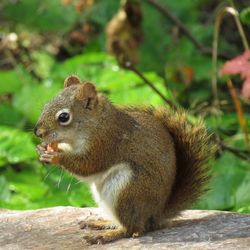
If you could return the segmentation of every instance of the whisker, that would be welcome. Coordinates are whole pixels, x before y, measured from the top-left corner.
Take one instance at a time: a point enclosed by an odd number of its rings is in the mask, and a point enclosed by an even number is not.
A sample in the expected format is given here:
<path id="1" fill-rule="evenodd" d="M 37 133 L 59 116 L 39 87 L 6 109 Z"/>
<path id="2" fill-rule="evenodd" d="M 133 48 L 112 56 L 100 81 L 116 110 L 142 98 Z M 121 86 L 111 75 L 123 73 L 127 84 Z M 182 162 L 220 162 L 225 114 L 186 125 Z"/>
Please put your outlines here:
<path id="1" fill-rule="evenodd" d="M 27 133 L 31 135 L 34 135 L 34 132 L 32 131 L 24 131 Z"/>
<path id="2" fill-rule="evenodd" d="M 34 129 L 30 129 L 28 130 L 24 130 L 25 132 L 34 134 Z"/>
<path id="3" fill-rule="evenodd" d="M 33 125 L 25 125 L 24 128 L 25 131 L 33 131 L 33 130 L 35 126 Z"/>
<path id="4" fill-rule="evenodd" d="M 64 172 L 62 168 L 61 170 L 60 177 L 58 182 L 57 185 L 58 189 L 59 188 L 62 180 L 63 178 Z"/>
<path id="5" fill-rule="evenodd" d="M 71 179 L 69 185 L 68 185 L 66 193 L 68 194 L 70 188 L 74 177 L 71 173 Z"/>
<path id="6" fill-rule="evenodd" d="M 49 170 L 45 176 L 43 180 L 44 182 L 52 172 L 55 171 L 55 168 L 53 168 Z"/>
<path id="7" fill-rule="evenodd" d="M 74 183 L 72 184 L 74 185 L 76 185 L 83 182 L 80 180 L 79 180 Z"/>

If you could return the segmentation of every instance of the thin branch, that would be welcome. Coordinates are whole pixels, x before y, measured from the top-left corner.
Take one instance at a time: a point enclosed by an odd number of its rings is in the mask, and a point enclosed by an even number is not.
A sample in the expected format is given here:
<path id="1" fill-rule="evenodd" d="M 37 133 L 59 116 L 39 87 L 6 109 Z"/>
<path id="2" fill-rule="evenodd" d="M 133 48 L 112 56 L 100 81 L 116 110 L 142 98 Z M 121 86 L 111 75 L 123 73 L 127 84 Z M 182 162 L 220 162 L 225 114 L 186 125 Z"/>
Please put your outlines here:
<path id="1" fill-rule="evenodd" d="M 176 109 L 177 107 L 172 101 L 168 99 L 155 87 L 153 83 L 148 80 L 143 74 L 143 73 L 138 70 L 132 63 L 128 62 L 125 63 L 125 68 L 130 70 L 132 71 L 139 77 L 144 81 L 144 83 L 148 85 L 156 94 L 160 96 L 162 100 L 167 103 L 170 107 Z"/>
<path id="2" fill-rule="evenodd" d="M 213 43 L 212 62 L 212 90 L 215 101 L 216 106 L 219 106 L 219 102 L 217 86 L 217 69 L 218 51 L 218 44 L 220 29 L 221 22 L 222 18 L 221 14 L 218 14 L 215 19 L 214 35 L 213 39 Z"/>
<path id="3" fill-rule="evenodd" d="M 222 150 L 227 151 L 233 154 L 237 157 L 245 161 L 250 162 L 250 151 L 248 150 L 243 150 L 226 145 L 222 139 L 217 135 L 216 137 L 216 134 L 214 138 L 213 136 L 213 142 L 218 145 L 218 147 Z"/>
<path id="4" fill-rule="evenodd" d="M 246 144 L 249 149 L 250 147 L 249 140 L 248 129 L 247 122 L 244 116 L 244 114 L 242 106 L 236 91 L 233 84 L 232 80 L 230 78 L 227 80 L 227 84 L 229 91 L 230 94 L 234 103 L 238 118 L 240 125 L 241 126 L 244 133 Z"/>
<path id="5" fill-rule="evenodd" d="M 201 53 L 208 55 L 212 55 L 212 48 L 208 48 L 204 46 L 201 42 L 197 40 L 194 36 L 184 24 L 181 20 L 180 20 L 174 15 L 172 13 L 167 7 L 162 5 L 156 0 L 146 0 L 147 3 L 151 5 L 160 12 L 171 21 L 178 26 L 178 27 L 194 45 L 197 49 L 199 49 Z M 229 54 L 222 54 L 222 53 L 218 55 L 218 56 L 223 59 L 227 59 L 231 58 L 227 55 Z"/>
<path id="6" fill-rule="evenodd" d="M 249 158 L 250 152 L 248 151 L 243 151 L 236 148 L 234 148 L 225 144 L 225 143 L 221 141 L 217 141 L 218 145 L 222 148 L 221 149 L 228 151 L 233 154 L 239 158 L 248 162 L 250 162 L 250 156 Z"/>

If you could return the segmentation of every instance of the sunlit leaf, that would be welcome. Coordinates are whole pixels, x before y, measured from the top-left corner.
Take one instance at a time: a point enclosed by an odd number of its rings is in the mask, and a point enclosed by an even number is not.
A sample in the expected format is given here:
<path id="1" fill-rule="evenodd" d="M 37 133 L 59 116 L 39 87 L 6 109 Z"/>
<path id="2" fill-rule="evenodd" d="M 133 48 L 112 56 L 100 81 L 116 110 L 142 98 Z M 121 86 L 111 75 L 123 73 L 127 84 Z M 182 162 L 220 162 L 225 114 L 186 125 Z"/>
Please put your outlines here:
<path id="1" fill-rule="evenodd" d="M 46 103 L 54 96 L 58 93 L 59 89 L 59 85 L 49 80 L 43 84 L 40 85 L 36 84 L 30 84 L 23 87 L 21 91 L 17 93 L 14 97 L 13 103 L 15 108 L 19 111 L 23 113 L 31 122 L 35 123 L 37 120 L 40 114 L 45 103 Z"/>
<path id="2" fill-rule="evenodd" d="M 5 125 L 10 126 L 17 127 L 21 126 L 24 122 L 24 118 L 21 112 L 19 112 L 12 106 L 8 104 L 6 104 L 0 103 L 0 109 L 1 125 Z"/>
<path id="3" fill-rule="evenodd" d="M 2 126 L 0 126 L 0 165 L 3 165 L 8 163 L 15 164 L 35 159 L 36 157 L 35 147 L 32 141 L 32 139 L 31 135 L 20 130 L 8 127 Z"/>
<path id="4" fill-rule="evenodd" d="M 250 7 L 246 7 L 248 8 L 243 9 L 241 13 L 240 12 L 240 17 L 243 23 L 244 23 L 249 25 L 250 23 Z"/>
<path id="5" fill-rule="evenodd" d="M 0 80 L 1 78 L 0 87 L 0 94 L 11 93 L 17 92 L 20 88 L 22 83 L 21 82 L 19 79 L 20 76 L 16 70 L 10 70 L 6 71 L 0 71 Z"/>
<path id="6" fill-rule="evenodd" d="M 245 170 L 249 167 L 248 163 L 238 161 L 238 159 L 229 153 L 224 153 L 220 158 L 220 159 L 213 163 L 213 176 L 212 180 L 210 184 L 210 191 L 201 201 L 198 205 L 199 208 L 206 209 L 214 209 L 225 210 L 232 209 L 236 205 L 237 195 L 239 198 L 238 190 L 238 186 L 244 181 L 245 175 Z"/>
<path id="7" fill-rule="evenodd" d="M 5 177 L 4 176 L 0 176 L 0 205 L 2 200 L 3 201 L 8 202 L 10 198 L 11 194 L 11 192 L 9 188 L 8 182 L 7 182 Z"/>

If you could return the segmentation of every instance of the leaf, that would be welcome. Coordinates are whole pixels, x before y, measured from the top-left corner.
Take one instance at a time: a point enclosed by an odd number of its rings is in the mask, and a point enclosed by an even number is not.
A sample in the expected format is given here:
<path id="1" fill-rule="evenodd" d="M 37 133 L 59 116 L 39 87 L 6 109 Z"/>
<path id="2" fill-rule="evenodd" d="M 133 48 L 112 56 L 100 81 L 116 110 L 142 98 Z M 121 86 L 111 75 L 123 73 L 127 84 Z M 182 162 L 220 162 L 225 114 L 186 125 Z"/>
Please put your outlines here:
<path id="1" fill-rule="evenodd" d="M 63 81 L 65 77 L 71 74 L 77 74 L 83 80 L 89 79 L 94 82 L 101 91 L 107 91 L 111 100 L 118 104 L 136 104 L 161 105 L 164 103 L 160 97 L 156 94 L 147 86 L 146 86 L 138 76 L 131 72 L 121 68 L 115 63 L 114 58 L 102 53 L 87 53 L 89 54 L 74 57 L 55 67 L 52 77 L 56 81 Z M 163 79 L 153 72 L 147 72 L 143 74 L 168 98 L 170 97 L 170 93 L 164 85 Z"/>
<path id="2" fill-rule="evenodd" d="M 221 75 L 225 75 L 240 74 L 241 78 L 244 80 L 242 88 L 242 95 L 246 98 L 250 98 L 250 55 L 250 51 L 247 51 L 242 54 L 243 55 L 238 56 L 231 60 L 226 62 L 220 71 Z"/>
<path id="3" fill-rule="evenodd" d="M 37 120 L 41 112 L 43 105 L 46 103 L 54 96 L 59 92 L 59 85 L 54 82 L 50 80 L 46 81 L 43 82 L 45 83 L 41 85 L 35 84 L 27 84 L 14 96 L 13 101 L 14 106 L 17 110 L 21 112 L 33 123 L 37 122 Z"/>
<path id="4" fill-rule="evenodd" d="M 238 188 L 236 194 L 236 200 L 237 208 L 241 207 L 242 206 L 247 206 L 247 204 L 250 208 L 250 195 L 249 197 L 250 189 L 250 172 L 248 172 L 245 177 L 241 184 Z"/>
<path id="5" fill-rule="evenodd" d="M 48 186 L 46 186 L 41 177 L 33 168 L 26 165 L 24 169 L 22 171 L 18 172 L 14 172 L 13 170 L 9 170 L 6 174 L 6 178 L 8 179 L 9 184 L 11 188 L 14 193 L 24 197 L 28 200 L 33 201 L 40 198 L 44 196 L 48 190 Z"/>
<path id="6" fill-rule="evenodd" d="M 9 104 L 0 103 L 0 109 L 1 125 L 11 126 L 16 127 L 21 127 L 24 123 L 24 118 L 22 113 L 17 110 Z"/>
<path id="7" fill-rule="evenodd" d="M 44 32 L 53 31 L 57 31 L 55 32 L 64 31 L 68 31 L 74 23 L 77 16 L 73 8 L 69 6 L 63 6 L 57 1 L 43 0 L 45 1 L 35 0 L 26 0 L 24 1 L 18 1 L 16 2 L 6 1 L 10 3 L 4 5 L 4 8 L 1 10 L 7 20 L 11 20 L 12 23 L 26 26 L 39 31 L 46 31 Z"/>
<path id="8" fill-rule="evenodd" d="M 205 121 L 207 126 L 207 127 L 214 128 L 219 128 L 219 130 L 218 132 L 221 137 L 225 136 L 225 134 L 230 136 L 236 134 L 238 131 L 239 126 L 238 125 L 237 118 L 233 112 L 231 113 L 227 112 L 229 113 L 222 113 L 220 116 L 214 115 L 207 117 Z"/>
<path id="9" fill-rule="evenodd" d="M 243 213 L 250 213 L 250 205 L 248 205 L 235 209 L 236 212 Z"/>
<path id="10" fill-rule="evenodd" d="M 10 93 L 14 93 L 18 91 L 20 88 L 22 84 L 20 80 L 19 81 L 20 76 L 17 71 L 18 70 L 10 70 L 6 71 L 0 71 L 0 77 L 1 81 L 0 86 L 0 94 Z"/>
<path id="11" fill-rule="evenodd" d="M 126 105 L 163 105 L 164 101 L 154 92 L 152 91 L 150 87 L 144 84 L 138 77 L 131 73 L 131 75 L 126 75 L 125 71 L 121 71 L 116 73 L 117 77 L 112 78 L 110 82 L 111 86 L 116 84 L 117 88 L 113 90 L 109 96 L 114 103 Z M 157 88 L 161 93 L 168 98 L 170 97 L 170 92 L 166 88 L 163 83 L 163 79 L 158 76 L 153 72 L 149 72 L 144 74 L 146 78 L 150 80 Z M 131 78 L 127 77 L 130 76 Z M 147 98 L 144 97 L 147 96 Z"/>
<path id="12" fill-rule="evenodd" d="M 62 169 L 57 167 L 47 166 L 41 166 L 44 172 L 44 182 L 49 188 L 49 189 L 44 198 L 39 201 L 40 206 L 44 207 L 49 206 L 64 205 L 79 206 L 77 207 L 93 206 L 94 204 L 88 186 L 84 183 L 79 183 L 79 180 L 67 172 Z"/>
<path id="13" fill-rule="evenodd" d="M 31 55 L 32 59 L 34 60 L 33 65 L 34 70 L 36 74 L 37 75 L 43 79 L 49 77 L 51 69 L 54 64 L 54 62 L 53 58 L 46 53 L 38 52 L 39 51 L 34 51 Z"/>
<path id="14" fill-rule="evenodd" d="M 240 17 L 242 21 L 244 24 L 248 24 L 249 26 L 250 22 L 250 7 L 246 7 L 248 8 L 243 9 L 240 14 Z"/>
<path id="15" fill-rule="evenodd" d="M 238 191 L 238 187 L 243 181 L 245 177 L 246 173 L 245 168 L 249 168 L 249 164 L 245 162 L 241 161 L 241 162 L 233 155 L 229 153 L 224 153 L 217 161 L 213 163 L 213 176 L 212 180 L 210 184 L 210 193 L 209 191 L 198 204 L 197 207 L 200 209 L 212 209 L 227 210 L 231 209 L 236 206 L 237 202 L 236 202 L 239 196 Z"/>
<path id="16" fill-rule="evenodd" d="M 0 166 L 2 166 L 8 163 L 14 164 L 27 161 L 33 160 L 37 158 L 37 155 L 35 151 L 35 146 L 32 141 L 32 136 L 29 134 L 22 131 L 21 130 L 3 126 L 0 126 Z"/>
<path id="17" fill-rule="evenodd" d="M 68 194 L 69 198 L 68 196 L 69 201 L 72 206 L 76 206 L 87 207 L 94 206 L 95 204 L 92 198 L 91 199 L 91 194 L 88 187 L 83 183 L 78 183 L 80 184 L 76 187 L 78 188 L 72 188 L 72 189 Z"/>
<path id="18" fill-rule="evenodd" d="M 0 201 L 5 201 L 5 202 L 9 201 L 11 193 L 9 187 L 8 182 L 6 180 L 5 176 L 0 176 Z"/>

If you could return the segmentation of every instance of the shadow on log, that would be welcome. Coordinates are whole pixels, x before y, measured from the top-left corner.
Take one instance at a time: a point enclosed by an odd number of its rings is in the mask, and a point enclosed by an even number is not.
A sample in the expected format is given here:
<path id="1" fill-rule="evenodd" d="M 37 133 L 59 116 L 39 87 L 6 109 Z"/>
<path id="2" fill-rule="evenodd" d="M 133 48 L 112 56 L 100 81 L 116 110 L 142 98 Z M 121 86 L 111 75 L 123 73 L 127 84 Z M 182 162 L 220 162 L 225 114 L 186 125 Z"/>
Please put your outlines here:
<path id="1" fill-rule="evenodd" d="M 192 210 L 185 211 L 171 226 L 166 229 L 149 233 L 142 237 L 133 239 L 124 239 L 105 245 L 99 245 L 87 246 L 83 240 L 82 237 L 86 231 L 80 229 L 79 222 L 84 220 L 97 219 L 102 218 L 99 210 L 94 208 L 56 207 L 29 211 L 20 211 L 0 210 L 0 249 L 9 250 L 46 249 L 61 250 L 65 249 L 69 250 L 82 249 L 125 249 L 129 248 L 130 250 L 139 249 L 203 249 L 250 249 L 250 215 L 233 213 L 229 212 Z"/>

